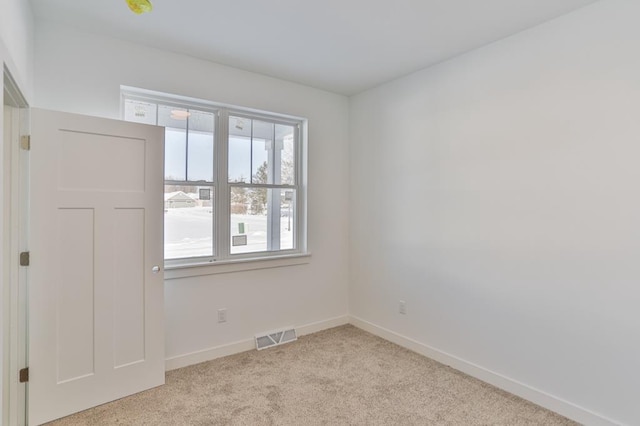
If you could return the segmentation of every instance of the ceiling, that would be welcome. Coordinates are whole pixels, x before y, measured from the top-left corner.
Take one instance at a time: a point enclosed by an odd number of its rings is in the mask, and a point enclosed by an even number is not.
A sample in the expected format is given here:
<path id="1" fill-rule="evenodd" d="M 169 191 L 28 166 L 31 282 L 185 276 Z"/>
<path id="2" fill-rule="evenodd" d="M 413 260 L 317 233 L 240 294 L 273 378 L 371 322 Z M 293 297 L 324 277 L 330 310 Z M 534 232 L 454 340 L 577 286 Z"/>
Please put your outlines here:
<path id="1" fill-rule="evenodd" d="M 124 0 L 79 1 L 75 0 L 30 0 L 37 19 L 54 21 L 92 32 L 168 50 L 346 95 L 351 95 L 508 36 L 596 1 L 590 0 L 324 0 L 153 0 L 154 10 L 149 14 L 135 15 L 130 12 Z"/>

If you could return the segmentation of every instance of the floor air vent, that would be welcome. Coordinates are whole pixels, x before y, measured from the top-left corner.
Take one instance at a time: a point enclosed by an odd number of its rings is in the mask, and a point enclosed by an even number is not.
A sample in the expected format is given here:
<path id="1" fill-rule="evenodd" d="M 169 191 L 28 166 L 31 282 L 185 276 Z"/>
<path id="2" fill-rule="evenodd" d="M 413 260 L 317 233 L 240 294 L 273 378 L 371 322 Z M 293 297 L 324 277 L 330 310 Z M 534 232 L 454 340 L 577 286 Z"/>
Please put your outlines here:
<path id="1" fill-rule="evenodd" d="M 259 350 L 279 345 L 293 341 L 297 340 L 296 330 L 292 327 L 276 331 L 272 331 L 255 336 L 256 346 L 257 350 Z"/>

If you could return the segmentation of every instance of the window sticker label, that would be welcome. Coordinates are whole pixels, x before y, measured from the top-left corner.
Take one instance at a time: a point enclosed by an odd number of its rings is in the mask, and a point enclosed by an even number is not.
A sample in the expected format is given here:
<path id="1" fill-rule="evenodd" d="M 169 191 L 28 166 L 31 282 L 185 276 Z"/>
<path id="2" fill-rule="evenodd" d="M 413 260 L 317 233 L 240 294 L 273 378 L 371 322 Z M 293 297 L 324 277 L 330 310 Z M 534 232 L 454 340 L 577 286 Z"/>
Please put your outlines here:
<path id="1" fill-rule="evenodd" d="M 199 190 L 199 199 L 202 200 L 211 200 L 211 190 L 208 188 L 202 188 L 200 189 Z"/>
<path id="2" fill-rule="evenodd" d="M 247 235 L 234 235 L 236 236 L 232 236 L 232 245 L 235 246 L 242 246 L 247 245 Z"/>

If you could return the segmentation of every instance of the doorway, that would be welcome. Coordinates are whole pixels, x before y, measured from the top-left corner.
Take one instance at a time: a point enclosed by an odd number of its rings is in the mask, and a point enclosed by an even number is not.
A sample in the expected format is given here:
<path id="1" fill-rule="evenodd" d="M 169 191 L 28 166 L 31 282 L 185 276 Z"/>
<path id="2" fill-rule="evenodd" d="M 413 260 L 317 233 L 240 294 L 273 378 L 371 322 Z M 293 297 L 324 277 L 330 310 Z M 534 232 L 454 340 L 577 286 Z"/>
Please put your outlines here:
<path id="1" fill-rule="evenodd" d="M 2 424 L 24 425 L 27 421 L 26 383 L 20 383 L 18 372 L 27 366 L 27 269 L 19 266 L 20 253 L 26 250 L 27 241 L 28 187 L 29 166 L 27 153 L 21 149 L 21 139 L 28 134 L 29 124 L 29 113 L 28 104 L 8 70 L 4 66 L 3 79 L 3 122 L 2 165 L 2 283 L 2 373 Z"/>

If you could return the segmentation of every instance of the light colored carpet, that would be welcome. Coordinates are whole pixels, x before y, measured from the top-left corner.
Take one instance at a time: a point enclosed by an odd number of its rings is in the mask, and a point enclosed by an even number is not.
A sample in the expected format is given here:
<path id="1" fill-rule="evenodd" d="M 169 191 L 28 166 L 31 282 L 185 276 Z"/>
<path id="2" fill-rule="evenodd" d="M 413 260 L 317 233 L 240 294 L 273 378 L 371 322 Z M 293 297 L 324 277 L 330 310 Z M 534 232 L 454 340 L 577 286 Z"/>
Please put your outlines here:
<path id="1" fill-rule="evenodd" d="M 450 368 L 351 326 L 347 325 L 302 337 L 296 342 L 261 351 L 251 351 L 172 371 L 167 373 L 166 385 L 56 421 L 52 425 L 351 425 L 576 425 L 572 421 Z"/>

